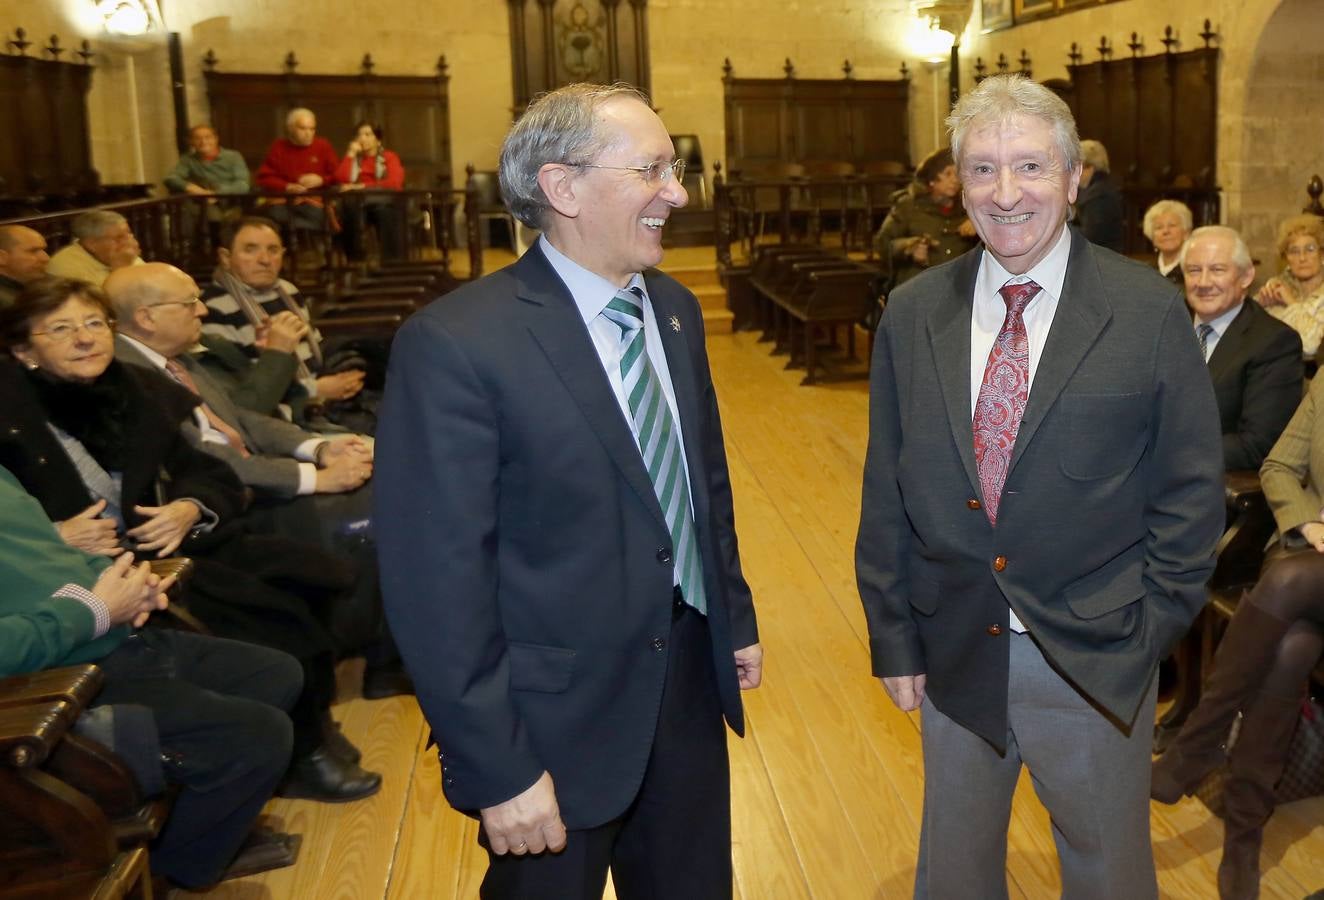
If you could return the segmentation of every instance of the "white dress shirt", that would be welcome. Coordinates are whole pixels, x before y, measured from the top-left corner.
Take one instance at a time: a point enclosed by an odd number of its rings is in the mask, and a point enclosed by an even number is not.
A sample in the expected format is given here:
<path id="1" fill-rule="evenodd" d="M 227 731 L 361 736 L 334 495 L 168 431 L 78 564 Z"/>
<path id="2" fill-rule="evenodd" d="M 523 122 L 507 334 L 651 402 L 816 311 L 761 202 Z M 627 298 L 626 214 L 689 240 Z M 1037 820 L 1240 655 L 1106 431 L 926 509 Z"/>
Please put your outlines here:
<path id="1" fill-rule="evenodd" d="M 1028 386 L 1031 391 L 1038 363 L 1042 355 L 1061 296 L 1070 252 L 1070 229 L 1064 225 L 1060 237 L 1045 257 L 1024 275 L 1012 276 L 985 248 L 976 280 L 970 329 L 970 399 L 972 421 L 989 355 L 1006 318 L 1007 304 L 998 292 L 1005 284 L 1033 281 L 1042 289 L 1027 305 L 1022 315 L 1029 343 Z M 1010 628 L 1022 634 L 1027 630 L 1014 611 L 1010 611 Z"/>
<path id="2" fill-rule="evenodd" d="M 619 326 L 602 316 L 602 312 L 619 291 L 617 287 L 599 275 L 586 269 L 556 249 L 544 234 L 538 241 L 545 256 L 569 291 L 584 322 L 627 425 L 638 444 L 638 432 L 630 412 L 620 369 L 620 362 L 624 349 Z M 637 287 L 642 294 L 646 354 L 661 383 L 661 388 L 675 425 L 680 446 L 684 448 L 684 438 L 667 361 L 659 330 L 643 278 L 636 272 L 627 288 Z M 682 452 L 681 460 L 686 472 L 686 485 L 692 511 L 693 499 L 687 460 Z"/>

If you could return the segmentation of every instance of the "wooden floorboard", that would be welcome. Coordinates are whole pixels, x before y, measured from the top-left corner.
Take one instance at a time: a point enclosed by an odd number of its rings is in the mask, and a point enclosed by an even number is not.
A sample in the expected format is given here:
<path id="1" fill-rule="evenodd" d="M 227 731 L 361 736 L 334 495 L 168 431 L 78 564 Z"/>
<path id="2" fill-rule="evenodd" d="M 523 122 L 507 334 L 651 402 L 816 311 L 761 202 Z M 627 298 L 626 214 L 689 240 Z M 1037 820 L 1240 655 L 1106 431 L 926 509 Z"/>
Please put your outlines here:
<path id="1" fill-rule="evenodd" d="M 709 350 L 725 428 L 744 569 L 755 593 L 767 663 L 765 685 L 747 697 L 748 732 L 744 740 L 731 736 L 733 855 L 737 896 L 745 900 L 909 897 L 914 871 L 923 788 L 919 716 L 897 712 L 870 674 L 866 631 L 855 586 L 853 556 L 867 428 L 867 398 L 864 382 L 807 388 L 750 333 L 710 337 Z M 342 670 L 341 700 L 334 711 L 371 766 L 386 773 L 384 791 L 369 801 L 337 807 L 297 801 L 273 801 L 267 809 L 306 836 L 298 866 L 224 885 L 210 895 L 225 898 L 388 898 L 392 900 L 474 898 L 486 866 L 474 821 L 449 809 L 441 797 L 436 753 L 423 751 L 426 726 L 412 700 L 365 701 L 357 696 L 355 667 Z M 1164 898 L 1214 898 L 1222 826 L 1194 799 L 1171 807 L 1153 806 L 1151 819 L 1160 890 Z M 1324 797 L 1280 809 L 1266 829 L 1263 897 L 1297 900 L 1324 885 Z M 1016 792 L 1009 838 L 1008 875 L 1010 896 L 1035 899 L 1057 897 L 1061 883 L 1048 818 L 1025 776 Z"/>

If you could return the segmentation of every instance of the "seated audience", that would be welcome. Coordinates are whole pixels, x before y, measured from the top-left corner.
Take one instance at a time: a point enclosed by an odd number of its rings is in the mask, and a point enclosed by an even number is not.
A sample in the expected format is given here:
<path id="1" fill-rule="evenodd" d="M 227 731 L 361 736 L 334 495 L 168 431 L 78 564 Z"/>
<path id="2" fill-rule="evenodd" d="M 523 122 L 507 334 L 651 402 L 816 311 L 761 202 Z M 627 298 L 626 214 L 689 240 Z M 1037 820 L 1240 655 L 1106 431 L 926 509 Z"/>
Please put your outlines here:
<path id="1" fill-rule="evenodd" d="M 250 190 L 250 174 L 245 160 L 238 151 L 221 147 L 217 133 L 210 125 L 200 124 L 190 128 L 190 150 L 182 156 L 174 168 L 164 179 L 164 184 L 171 193 L 186 193 L 198 196 L 209 196 L 219 194 L 244 194 Z"/>
<path id="2" fill-rule="evenodd" d="M 96 663 L 106 679 L 92 707 L 130 704 L 150 709 L 159 746 L 160 781 L 181 787 L 170 813 L 150 851 L 151 870 L 186 888 L 202 888 L 221 880 L 292 864 L 297 848 L 287 835 L 244 846 L 251 827 L 287 768 L 291 747 L 291 723 L 286 713 L 300 692 L 301 674 L 297 661 L 279 650 L 158 627 L 143 628 L 152 612 L 165 607 L 169 580 L 161 581 L 127 552 L 114 559 L 86 553 L 63 542 L 38 502 L 25 492 L 11 473 L 0 467 L 0 622 L 0 677 L 77 664 Z"/>
<path id="3" fill-rule="evenodd" d="M 287 195 L 285 199 L 270 199 L 266 210 L 271 218 L 281 223 L 310 230 L 321 230 L 326 223 L 325 204 L 321 196 L 301 196 L 309 192 L 331 187 L 336 183 L 335 173 L 339 159 L 330 143 L 324 138 L 316 137 L 316 117 L 309 109 L 295 107 L 286 116 L 287 136 L 274 140 L 256 174 L 258 188 L 271 193 Z"/>
<path id="4" fill-rule="evenodd" d="M 258 360 L 278 316 L 295 317 L 307 327 L 297 345 L 295 377 L 282 388 L 282 401 L 294 411 L 296 420 L 313 420 L 319 412 L 341 422 L 345 402 L 355 400 L 364 388 L 365 370 L 353 356 L 342 365 L 338 355 L 326 353 L 319 331 L 310 325 L 310 314 L 295 285 L 279 277 L 285 251 L 277 228 L 270 220 L 248 216 L 223 230 L 215 281 L 204 290 L 203 299 L 210 312 L 202 334 L 241 346 L 251 360 Z M 252 406 L 258 413 L 275 414 L 275 408 Z M 356 431 L 372 431 L 372 424 L 359 421 Z M 204 364 L 223 368 L 207 354 L 202 357 Z M 253 389 L 242 396 L 254 396 L 259 392 Z"/>
<path id="5" fill-rule="evenodd" d="M 1230 773 L 1224 787 L 1224 846 L 1218 873 L 1219 895 L 1226 900 L 1257 897 L 1262 830 L 1274 807 L 1274 788 L 1282 773 L 1288 745 L 1298 721 L 1304 687 L 1324 647 L 1324 380 L 1316 377 L 1309 392 L 1260 469 L 1261 483 L 1279 529 L 1279 542 L 1268 554 L 1267 568 L 1254 588 L 1244 595 L 1217 650 L 1212 673 L 1196 706 L 1167 752 L 1154 764 L 1151 794 L 1162 803 L 1175 803 L 1226 759 Z M 1237 712 L 1243 714 L 1239 734 L 1226 757 L 1224 747 Z"/>
<path id="6" fill-rule="evenodd" d="M 399 191 L 403 189 L 405 173 L 397 154 L 385 148 L 382 142 L 383 130 L 379 124 L 363 122 L 356 127 L 356 134 L 337 170 L 336 177 L 342 191 Z M 347 199 L 344 210 L 343 235 L 350 260 L 363 259 L 363 233 L 367 222 L 376 227 L 383 260 L 397 260 L 403 258 L 403 206 L 395 200 L 378 194 Z"/>
<path id="7" fill-rule="evenodd" d="M 975 232 L 964 211 L 961 200 L 961 185 L 950 149 L 945 147 L 931 153 L 917 168 L 914 180 L 895 202 L 874 240 L 876 254 L 891 265 L 894 287 L 899 286 L 927 268 L 955 258 L 975 244 Z"/>
<path id="8" fill-rule="evenodd" d="M 1190 209 L 1180 201 L 1165 199 L 1154 203 L 1145 213 L 1142 226 L 1143 234 L 1153 243 L 1156 253 L 1155 265 L 1159 272 L 1181 287 L 1185 286 L 1180 262 L 1181 248 L 1193 228 L 1193 216 Z"/>
<path id="9" fill-rule="evenodd" d="M 1110 174 L 1106 148 L 1098 140 L 1081 140 L 1082 162 L 1078 196 L 1075 205 L 1075 221 L 1081 232 L 1090 242 L 1117 252 L 1123 252 L 1123 206 L 1120 187 Z"/>
<path id="10" fill-rule="evenodd" d="M 197 343 L 206 307 L 200 302 L 197 284 L 185 273 L 162 262 L 114 272 L 104 286 L 117 320 L 115 355 L 120 361 L 159 371 L 196 394 L 201 402 L 183 424 L 184 433 L 195 446 L 225 462 L 257 496 L 247 515 L 273 532 L 295 538 L 316 536 L 324 550 L 352 558 L 359 572 L 350 609 L 332 629 L 343 652 L 366 652 L 363 696 L 373 699 L 406 692 L 411 689 L 387 632 L 381 608 L 374 544 L 368 539 L 371 510 L 372 449 L 366 441 L 353 435 L 330 439 L 307 431 L 278 418 L 239 408 L 188 351 Z"/>
<path id="11" fill-rule="evenodd" d="M 1195 329 L 1213 381 L 1222 426 L 1225 469 L 1258 469 L 1300 402 L 1304 372 L 1300 337 L 1291 329 L 1269 315 L 1255 302 L 1246 302 L 1246 292 L 1254 279 L 1255 269 L 1245 243 L 1235 230 L 1222 226 L 1206 226 L 1194 230 L 1181 249 L 1187 302 L 1193 311 Z"/>
<path id="12" fill-rule="evenodd" d="M 1272 316 L 1289 325 L 1301 335 L 1305 354 L 1312 357 L 1319 348 L 1324 331 L 1324 268 L 1321 249 L 1324 245 L 1324 219 L 1309 213 L 1287 218 L 1279 227 L 1277 245 L 1282 270 L 1262 287 L 1256 298 Z"/>
<path id="13" fill-rule="evenodd" d="M 185 597 L 186 606 L 218 636 L 250 641 L 289 652 L 303 664 L 304 688 L 290 713 L 294 724 L 293 760 L 283 794 L 339 802 L 375 794 L 381 778 L 356 766 L 353 749 L 334 728 L 328 711 L 335 692 L 334 643 L 318 616 L 329 619 L 337 601 L 354 584 L 354 567 L 308 544 L 250 532 L 242 516 L 244 492 L 233 472 L 222 462 L 192 448 L 177 426 L 198 402 L 196 395 L 154 373 L 113 361 L 112 312 L 102 291 L 72 280 L 48 278 L 30 284 L 0 316 L 0 347 L 12 357 L 0 362 L 0 461 L 41 504 L 67 543 L 93 554 L 113 557 L 127 550 L 166 557 L 177 550 L 194 558 L 196 567 Z"/>
<path id="14" fill-rule="evenodd" d="M 97 287 L 101 286 L 111 271 L 130 265 L 141 264 L 140 247 L 126 219 L 121 214 L 109 210 L 95 209 L 81 214 L 74 219 L 71 226 L 73 241 L 55 253 L 50 259 L 46 269 L 46 275 L 62 278 L 70 278 Z"/>
<path id="15" fill-rule="evenodd" d="M 39 232 L 22 225 L 0 226 L 0 307 L 8 306 L 27 283 L 44 276 L 50 258 L 47 252 L 45 239 Z"/>

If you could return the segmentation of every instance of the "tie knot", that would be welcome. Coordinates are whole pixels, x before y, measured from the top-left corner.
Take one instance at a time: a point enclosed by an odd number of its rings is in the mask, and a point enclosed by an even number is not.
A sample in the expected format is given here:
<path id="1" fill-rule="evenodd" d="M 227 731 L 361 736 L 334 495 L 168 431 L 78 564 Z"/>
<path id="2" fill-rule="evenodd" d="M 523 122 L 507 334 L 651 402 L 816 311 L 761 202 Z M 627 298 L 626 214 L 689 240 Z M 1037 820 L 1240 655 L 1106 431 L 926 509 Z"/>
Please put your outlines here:
<path id="1" fill-rule="evenodd" d="M 999 292 L 1007 306 L 1009 316 L 1016 317 L 1020 316 L 1028 304 L 1041 289 L 1039 285 L 1033 281 L 1027 281 L 1022 283 L 1013 284 L 1009 283 L 1000 288 Z"/>
<path id="2" fill-rule="evenodd" d="M 1209 323 L 1201 323 L 1197 328 L 1197 333 L 1202 340 L 1206 339 L 1213 334 L 1214 329 Z"/>
<path id="3" fill-rule="evenodd" d="M 632 287 L 618 292 L 604 309 L 602 314 L 620 328 L 623 336 L 642 327 L 643 323 L 643 312 L 641 302 L 641 297 L 637 289 Z"/>

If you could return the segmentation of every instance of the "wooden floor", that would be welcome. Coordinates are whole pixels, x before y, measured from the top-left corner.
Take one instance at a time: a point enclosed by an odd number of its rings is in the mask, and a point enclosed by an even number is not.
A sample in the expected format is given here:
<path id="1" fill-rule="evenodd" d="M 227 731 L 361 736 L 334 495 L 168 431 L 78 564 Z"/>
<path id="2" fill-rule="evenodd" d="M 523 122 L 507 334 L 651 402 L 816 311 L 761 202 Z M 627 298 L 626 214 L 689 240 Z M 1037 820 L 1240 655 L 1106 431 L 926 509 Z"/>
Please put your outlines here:
<path id="1" fill-rule="evenodd" d="M 746 740 L 732 739 L 734 858 L 738 896 L 743 900 L 910 897 L 922 796 L 918 716 L 897 712 L 869 674 L 865 626 L 854 584 L 853 551 L 866 432 L 866 395 L 863 383 L 807 388 L 748 333 L 710 338 L 709 350 L 723 414 L 744 567 L 756 599 L 767 664 L 764 687 L 746 696 L 749 730 Z M 366 766 L 386 773 L 383 792 L 368 801 L 342 806 L 274 800 L 268 810 L 304 836 L 302 858 L 293 868 L 224 885 L 208 895 L 219 898 L 444 900 L 475 897 L 485 866 L 472 822 L 448 809 L 441 798 L 436 754 L 422 752 L 426 728 L 412 699 L 368 702 L 358 698 L 356 670 L 346 666 L 336 715 L 364 752 Z M 1214 875 L 1221 846 L 1221 825 L 1195 800 L 1172 807 L 1153 807 L 1153 844 L 1163 897 L 1215 898 Z M 1266 830 L 1263 897 L 1297 900 L 1324 886 L 1324 798 L 1279 809 Z M 1012 897 L 1057 897 L 1059 880 L 1047 816 L 1023 778 L 1013 812 L 1008 869 Z"/>

